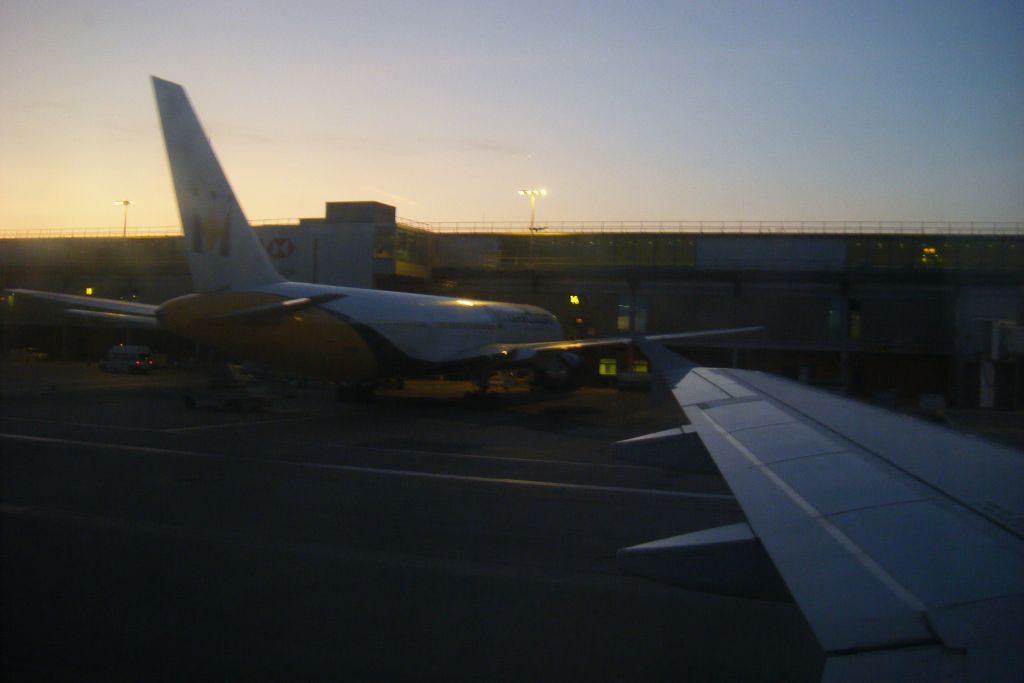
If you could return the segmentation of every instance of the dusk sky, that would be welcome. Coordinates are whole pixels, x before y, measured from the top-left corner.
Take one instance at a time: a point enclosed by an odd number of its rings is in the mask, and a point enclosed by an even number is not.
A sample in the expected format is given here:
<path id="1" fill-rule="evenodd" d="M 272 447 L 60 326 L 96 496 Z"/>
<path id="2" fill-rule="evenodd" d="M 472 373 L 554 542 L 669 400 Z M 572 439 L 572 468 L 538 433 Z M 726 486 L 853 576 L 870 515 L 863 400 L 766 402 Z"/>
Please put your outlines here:
<path id="1" fill-rule="evenodd" d="M 1024 2 L 582 2 L 221 2 L 0 0 L 0 229 L 121 225 L 121 210 L 112 200 L 131 198 L 129 225 L 164 226 L 179 224 L 149 78 L 155 75 L 184 84 L 250 220 L 321 215 L 325 201 L 376 200 L 397 205 L 399 216 L 426 221 L 526 220 L 530 205 L 515 190 L 543 186 L 551 193 L 537 203 L 538 220 L 1024 220 Z"/>

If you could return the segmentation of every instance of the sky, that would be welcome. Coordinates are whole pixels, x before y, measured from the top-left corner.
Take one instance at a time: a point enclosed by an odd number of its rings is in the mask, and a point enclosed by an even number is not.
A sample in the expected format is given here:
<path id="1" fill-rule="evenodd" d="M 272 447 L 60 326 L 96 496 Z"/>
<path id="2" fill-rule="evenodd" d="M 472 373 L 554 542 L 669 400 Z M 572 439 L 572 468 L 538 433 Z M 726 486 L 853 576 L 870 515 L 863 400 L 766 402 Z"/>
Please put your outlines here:
<path id="1" fill-rule="evenodd" d="M 0 229 L 121 226 L 122 210 L 113 200 L 131 198 L 130 226 L 171 226 L 179 223 L 149 79 L 151 74 L 184 84 L 249 220 L 322 216 L 326 201 L 376 200 L 396 205 L 400 217 L 430 222 L 528 220 L 529 204 L 516 190 L 543 187 L 550 193 L 537 201 L 537 222 L 588 220 L 1024 220 L 1024 1 L 689 2 L 676 1 L 503 2 L 191 1 L 0 0 Z"/>

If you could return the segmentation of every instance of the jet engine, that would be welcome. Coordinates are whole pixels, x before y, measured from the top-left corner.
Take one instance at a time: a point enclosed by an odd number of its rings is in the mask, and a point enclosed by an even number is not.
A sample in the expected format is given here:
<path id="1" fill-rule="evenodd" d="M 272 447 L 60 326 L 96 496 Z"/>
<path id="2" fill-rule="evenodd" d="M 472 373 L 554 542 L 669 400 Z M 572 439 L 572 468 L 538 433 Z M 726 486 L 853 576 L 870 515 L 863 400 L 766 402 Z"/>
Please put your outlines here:
<path id="1" fill-rule="evenodd" d="M 576 389 L 582 384 L 583 376 L 583 363 L 581 357 L 569 352 L 561 351 L 557 352 L 538 354 L 533 361 L 532 369 L 533 375 L 531 383 L 533 387 L 556 391 L 566 391 Z"/>

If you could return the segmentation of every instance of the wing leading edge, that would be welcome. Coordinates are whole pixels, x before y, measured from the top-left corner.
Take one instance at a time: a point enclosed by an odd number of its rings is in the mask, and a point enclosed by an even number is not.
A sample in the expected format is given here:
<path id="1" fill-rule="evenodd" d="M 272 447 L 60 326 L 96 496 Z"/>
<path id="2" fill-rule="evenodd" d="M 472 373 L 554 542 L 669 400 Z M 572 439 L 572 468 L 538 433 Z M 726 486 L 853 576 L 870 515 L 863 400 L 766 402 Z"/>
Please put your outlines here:
<path id="1" fill-rule="evenodd" d="M 683 431 L 696 434 L 733 491 L 755 535 L 827 653 L 824 680 L 964 680 L 1021 680 L 1024 662 L 1024 454 L 932 424 L 922 422 L 757 372 L 696 367 L 658 344 L 641 338 L 637 342 L 691 422 Z M 645 571 L 644 560 L 653 551 L 648 544 L 619 551 L 624 568 L 665 577 L 661 570 Z M 678 554 L 694 555 L 697 539 L 674 538 Z M 732 534 L 720 548 L 738 547 L 750 539 Z"/>
<path id="2" fill-rule="evenodd" d="M 452 362 L 488 358 L 505 358 L 518 361 L 526 360 L 538 353 L 557 351 L 571 351 L 587 348 L 622 346 L 633 343 L 635 338 L 631 336 L 619 336 L 573 340 L 564 340 L 537 342 L 503 343 L 491 344 L 462 351 L 448 360 Z M 765 329 L 759 325 L 749 327 L 716 329 L 655 335 L 643 337 L 648 340 L 659 341 L 697 339 L 757 332 Z"/>

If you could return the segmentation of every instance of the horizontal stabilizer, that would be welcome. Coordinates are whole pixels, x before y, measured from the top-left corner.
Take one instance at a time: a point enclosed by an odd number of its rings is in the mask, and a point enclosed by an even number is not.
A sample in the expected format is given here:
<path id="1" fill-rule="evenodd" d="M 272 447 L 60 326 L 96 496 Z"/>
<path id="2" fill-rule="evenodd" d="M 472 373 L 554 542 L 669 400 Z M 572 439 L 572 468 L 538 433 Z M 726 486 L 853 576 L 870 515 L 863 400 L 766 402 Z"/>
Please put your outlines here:
<path id="1" fill-rule="evenodd" d="M 317 295 L 281 301 L 233 311 L 208 318 L 212 321 L 236 321 L 257 322 L 295 313 L 304 309 L 321 305 L 344 297 L 344 294 L 336 293 L 326 293 Z"/>
<path id="2" fill-rule="evenodd" d="M 16 299 L 20 298 L 78 307 L 82 310 L 90 310 L 121 313 L 145 317 L 154 317 L 157 306 L 133 301 L 126 301 L 118 299 L 106 299 L 97 297 L 22 289 L 12 289 L 7 291 L 14 295 Z"/>
<path id="3" fill-rule="evenodd" d="M 161 327 L 155 316 L 157 306 L 138 302 L 68 294 L 21 289 L 8 290 L 12 295 L 15 302 L 25 300 L 37 305 L 40 301 L 44 305 L 56 305 L 63 308 L 61 313 L 87 319 L 96 323 L 115 325 L 125 327 L 155 329 Z"/>
<path id="4" fill-rule="evenodd" d="M 719 473 L 707 450 L 697 434 L 689 432 L 686 427 L 680 427 L 612 443 L 612 457 L 645 465 L 674 470 L 698 473 Z"/>
<path id="5" fill-rule="evenodd" d="M 625 572 L 671 583 L 691 590 L 733 596 L 775 600 L 791 600 L 790 594 L 760 542 L 746 522 L 704 530 L 621 549 L 617 553 L 618 566 Z"/>

